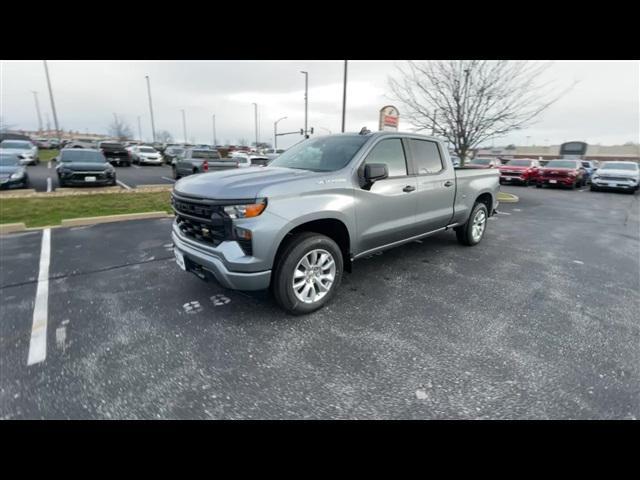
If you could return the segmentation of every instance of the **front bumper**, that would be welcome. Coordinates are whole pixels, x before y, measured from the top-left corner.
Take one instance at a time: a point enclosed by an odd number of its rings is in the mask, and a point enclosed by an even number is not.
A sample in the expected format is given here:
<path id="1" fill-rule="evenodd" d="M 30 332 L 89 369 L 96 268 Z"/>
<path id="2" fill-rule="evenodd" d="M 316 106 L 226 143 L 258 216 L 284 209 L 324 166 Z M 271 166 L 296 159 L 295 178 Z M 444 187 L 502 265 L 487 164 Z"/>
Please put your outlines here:
<path id="1" fill-rule="evenodd" d="M 524 183 L 528 181 L 534 181 L 536 180 L 530 177 L 526 177 L 525 175 L 516 175 L 502 174 L 500 177 L 500 181 L 504 183 Z"/>
<path id="2" fill-rule="evenodd" d="M 632 190 L 638 188 L 638 183 L 631 180 L 611 180 L 603 178 L 592 178 L 591 183 L 598 188 L 606 189 L 625 190 Z"/>
<path id="3" fill-rule="evenodd" d="M 0 180 L 0 189 L 22 188 L 26 187 L 27 181 L 27 177 L 25 176 L 18 179 L 6 179 Z"/>
<path id="4" fill-rule="evenodd" d="M 139 163 L 143 164 L 147 164 L 160 165 L 164 163 L 164 161 L 162 158 L 156 159 L 150 159 L 142 157 L 140 157 L 139 162 Z"/>
<path id="5" fill-rule="evenodd" d="M 229 269 L 226 254 L 237 254 L 242 251 L 236 242 L 224 242 L 217 247 L 203 247 L 183 236 L 175 226 L 172 232 L 172 239 L 175 249 L 179 250 L 184 256 L 186 270 L 195 274 L 204 281 L 214 280 L 226 288 L 238 290 L 262 290 L 269 287 L 271 276 L 271 270 L 255 272 L 237 272 Z"/>
<path id="6" fill-rule="evenodd" d="M 554 185 L 571 186 L 577 181 L 577 177 L 560 177 L 556 178 L 538 178 L 537 183 L 544 185 Z"/>

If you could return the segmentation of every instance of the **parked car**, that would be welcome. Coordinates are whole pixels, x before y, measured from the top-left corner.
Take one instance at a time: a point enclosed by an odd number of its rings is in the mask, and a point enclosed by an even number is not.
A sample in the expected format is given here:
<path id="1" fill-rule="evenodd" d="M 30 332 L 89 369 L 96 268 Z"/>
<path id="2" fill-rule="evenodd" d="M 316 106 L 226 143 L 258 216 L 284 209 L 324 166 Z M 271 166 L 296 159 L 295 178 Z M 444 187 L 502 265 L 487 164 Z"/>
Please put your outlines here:
<path id="1" fill-rule="evenodd" d="M 538 160 L 532 159 L 514 159 L 509 161 L 504 165 L 498 167 L 500 172 L 500 183 L 518 183 L 527 186 L 530 184 L 534 184 L 537 182 L 538 172 L 540 165 Z"/>
<path id="2" fill-rule="evenodd" d="M 165 163 L 172 165 L 177 158 L 184 153 L 185 149 L 180 146 L 168 146 L 165 151 L 164 154 Z"/>
<path id="3" fill-rule="evenodd" d="M 98 149 L 102 151 L 107 160 L 112 164 L 116 164 L 119 166 L 122 164 L 126 166 L 131 166 L 131 154 L 121 143 L 108 141 L 104 141 L 98 143 Z"/>
<path id="4" fill-rule="evenodd" d="M 176 182 L 172 194 L 172 205 L 176 215 L 171 231 L 177 266 L 205 280 L 214 280 L 228 288 L 242 290 L 271 289 L 278 304 L 289 313 L 302 314 L 316 310 L 329 302 L 339 287 L 344 270 L 350 271 L 353 260 L 440 232 L 454 230 L 460 243 L 470 246 L 479 244 L 498 205 L 499 175 L 498 169 L 454 169 L 444 144 L 437 138 L 398 132 L 369 132 L 358 134 L 337 134 L 308 139 L 292 147 L 265 168 L 229 170 L 188 177 Z"/>
<path id="5" fill-rule="evenodd" d="M 478 168 L 482 169 L 489 168 L 495 168 L 500 167 L 501 163 L 498 159 L 494 158 L 475 158 L 464 164 L 464 166 L 470 168 Z"/>
<path id="6" fill-rule="evenodd" d="M 586 185 L 586 171 L 580 160 L 570 160 L 556 159 L 548 162 L 545 166 L 538 169 L 538 177 L 536 183 L 536 188 L 541 188 L 545 185 L 554 185 L 574 188 Z"/>
<path id="7" fill-rule="evenodd" d="M 629 161 L 607 161 L 602 164 L 592 176 L 590 189 L 593 191 L 604 189 L 619 190 L 627 191 L 631 193 L 638 191 L 640 183 L 640 171 L 638 163 Z"/>
<path id="8" fill-rule="evenodd" d="M 243 153 L 233 152 L 231 156 L 232 159 L 238 159 L 238 168 L 244 168 L 254 166 L 266 166 L 271 160 L 265 155 L 247 154 Z"/>
<path id="9" fill-rule="evenodd" d="M 76 149 L 72 148 L 62 150 L 59 156 L 59 163 L 56 168 L 60 187 L 84 185 L 110 185 L 115 186 L 117 181 L 115 168 L 109 163 L 107 159 L 101 151 L 96 149 Z"/>
<path id="10" fill-rule="evenodd" d="M 273 160 L 283 153 L 284 153 L 285 149 L 276 149 L 271 148 L 263 150 L 263 153 L 269 160 Z"/>
<path id="11" fill-rule="evenodd" d="M 593 173 L 597 170 L 599 166 L 599 162 L 595 161 L 590 161 L 582 160 L 582 166 L 585 168 L 587 176 L 587 184 L 591 183 L 591 179 L 593 175 Z"/>
<path id="12" fill-rule="evenodd" d="M 130 151 L 132 158 L 132 163 L 141 165 L 148 164 L 161 165 L 164 161 L 162 154 L 152 147 L 147 145 L 140 146 L 136 145 L 131 147 Z"/>
<path id="13" fill-rule="evenodd" d="M 78 148 L 95 149 L 97 146 L 97 141 L 92 139 L 81 138 L 75 139 L 70 141 L 64 148 Z"/>
<path id="14" fill-rule="evenodd" d="M 184 150 L 186 151 L 176 159 L 172 166 L 173 179 L 178 179 L 189 175 L 211 171 L 217 171 L 221 170 L 234 169 L 238 168 L 239 160 L 235 158 L 222 158 L 217 150 L 192 148 Z"/>
<path id="15" fill-rule="evenodd" d="M 42 137 L 40 137 L 35 139 L 35 141 L 33 141 L 39 149 L 49 149 L 54 148 L 51 143 L 52 143 L 50 139 Z"/>
<path id="16" fill-rule="evenodd" d="M 19 155 L 21 164 L 26 165 L 35 165 L 39 163 L 39 151 L 37 146 L 30 141 L 22 140 L 3 140 L 0 144 L 0 153 Z"/>
<path id="17" fill-rule="evenodd" d="M 20 162 L 21 159 L 18 155 L 10 153 L 0 153 L 0 189 L 23 188 L 29 188 L 29 178 L 26 169 Z"/>

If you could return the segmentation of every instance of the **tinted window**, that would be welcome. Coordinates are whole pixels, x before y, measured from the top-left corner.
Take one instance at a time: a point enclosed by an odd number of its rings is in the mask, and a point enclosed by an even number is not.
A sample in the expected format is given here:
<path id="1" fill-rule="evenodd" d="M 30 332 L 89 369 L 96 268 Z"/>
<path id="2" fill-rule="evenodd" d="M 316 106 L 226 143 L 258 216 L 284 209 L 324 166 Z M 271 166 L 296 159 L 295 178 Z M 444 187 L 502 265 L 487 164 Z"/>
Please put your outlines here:
<path id="1" fill-rule="evenodd" d="M 145 153 L 156 153 L 156 150 L 152 149 L 154 148 L 145 147 L 147 148 L 143 147 L 138 149 L 140 150 L 138 151 Z"/>
<path id="2" fill-rule="evenodd" d="M 80 149 L 75 149 L 73 150 L 64 150 L 61 154 L 61 162 L 79 162 L 102 163 L 107 162 L 101 152 L 94 151 L 90 150 Z"/>
<path id="3" fill-rule="evenodd" d="M 436 143 L 431 141 L 410 139 L 410 143 L 416 170 L 418 174 L 436 173 L 442 170 L 443 166 L 439 151 Z"/>
<path id="4" fill-rule="evenodd" d="M 217 159 L 220 158 L 218 152 L 209 150 L 203 151 L 205 150 L 195 150 L 197 151 L 192 151 L 192 158 L 204 159 L 207 158 Z"/>
<path id="5" fill-rule="evenodd" d="M 388 168 L 389 177 L 400 176 L 407 176 L 406 160 L 403 147 L 400 139 L 388 139 L 380 141 L 369 154 L 365 162 L 369 164 L 376 163 L 386 164 Z"/>
<path id="6" fill-rule="evenodd" d="M 123 146 L 121 144 L 117 143 L 108 143 L 102 142 L 104 143 L 100 143 L 100 147 L 103 148 L 123 148 Z"/>
<path id="7" fill-rule="evenodd" d="M 1 141 L 0 146 L 1 148 L 10 149 L 29 149 L 33 146 L 28 142 L 4 141 Z"/>
<path id="8" fill-rule="evenodd" d="M 511 160 L 506 163 L 507 166 L 531 166 L 535 163 L 528 160 Z"/>
<path id="9" fill-rule="evenodd" d="M 363 135 L 337 135 L 306 140 L 289 149 L 272 162 L 270 166 L 292 168 L 315 171 L 333 171 L 341 169 L 347 165 L 362 146 L 370 138 Z"/>

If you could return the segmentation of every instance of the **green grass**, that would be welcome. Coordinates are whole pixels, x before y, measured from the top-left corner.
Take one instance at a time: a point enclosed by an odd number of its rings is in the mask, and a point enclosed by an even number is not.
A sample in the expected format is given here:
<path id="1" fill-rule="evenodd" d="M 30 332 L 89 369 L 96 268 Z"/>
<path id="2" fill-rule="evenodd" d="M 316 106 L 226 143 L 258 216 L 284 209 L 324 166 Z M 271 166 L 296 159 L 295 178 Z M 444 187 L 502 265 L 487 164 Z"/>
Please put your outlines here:
<path id="1" fill-rule="evenodd" d="M 48 162 L 59 154 L 59 150 L 55 149 L 48 150 L 40 149 L 39 152 L 39 157 L 40 161 L 44 162 Z"/>
<path id="2" fill-rule="evenodd" d="M 61 220 L 74 218 L 157 211 L 171 212 L 169 191 L 157 192 L 132 193 L 124 194 L 96 194 L 43 198 L 0 198 L 0 223 L 25 223 L 27 227 L 35 227 L 60 224 Z"/>

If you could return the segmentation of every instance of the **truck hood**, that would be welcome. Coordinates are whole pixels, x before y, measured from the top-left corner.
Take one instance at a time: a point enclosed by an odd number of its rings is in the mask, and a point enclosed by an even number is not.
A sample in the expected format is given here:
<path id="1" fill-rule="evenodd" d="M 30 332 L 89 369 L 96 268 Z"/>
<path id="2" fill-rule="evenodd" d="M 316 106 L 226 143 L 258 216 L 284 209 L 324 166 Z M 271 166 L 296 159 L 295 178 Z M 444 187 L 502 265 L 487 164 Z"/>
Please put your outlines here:
<path id="1" fill-rule="evenodd" d="M 317 172 L 279 167 L 251 167 L 239 169 L 233 169 L 188 176 L 180 180 L 175 184 L 174 189 L 178 194 L 215 199 L 243 199 L 256 198 L 266 188 L 282 183 L 306 179 L 320 174 Z"/>
<path id="2" fill-rule="evenodd" d="M 595 176 L 606 177 L 623 177 L 636 178 L 639 176 L 639 172 L 630 170 L 618 169 L 603 169 L 605 170 L 600 169 L 595 172 Z"/>

